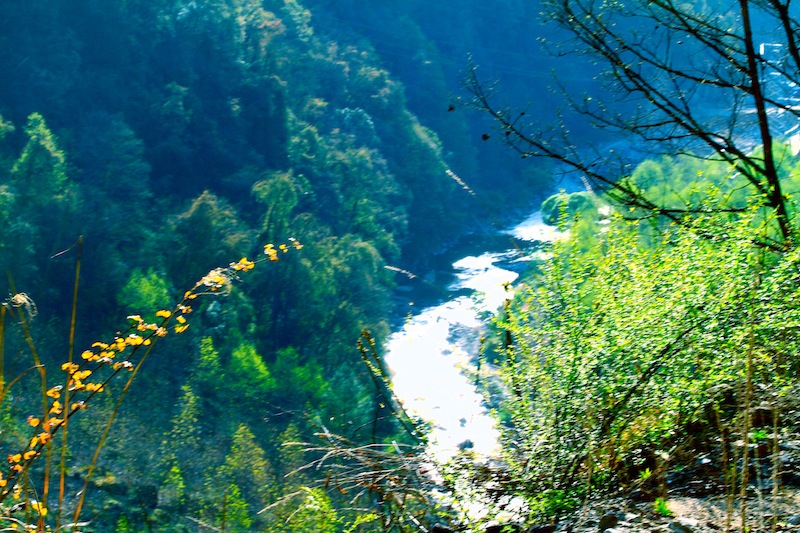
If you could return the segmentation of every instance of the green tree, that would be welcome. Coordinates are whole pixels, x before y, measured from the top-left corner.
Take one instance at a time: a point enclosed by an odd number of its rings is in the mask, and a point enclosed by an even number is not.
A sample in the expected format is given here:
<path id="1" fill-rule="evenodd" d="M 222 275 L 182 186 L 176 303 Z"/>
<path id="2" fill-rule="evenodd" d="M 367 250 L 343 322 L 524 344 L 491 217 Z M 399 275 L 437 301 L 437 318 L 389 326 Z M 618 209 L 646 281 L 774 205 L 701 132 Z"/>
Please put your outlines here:
<path id="1" fill-rule="evenodd" d="M 329 498 L 323 490 L 304 488 L 299 496 L 300 500 L 292 514 L 288 519 L 286 524 L 279 527 L 279 531 L 283 533 L 304 533 L 310 531 L 325 533 L 334 533 L 338 531 L 340 526 L 340 519 Z"/>
<path id="2" fill-rule="evenodd" d="M 244 342 L 232 350 L 230 361 L 227 366 L 223 380 L 223 385 L 233 393 L 237 395 L 243 409 L 250 411 L 257 411 L 270 395 L 275 391 L 276 383 L 261 355 L 257 352 L 254 344 Z"/>
<path id="3" fill-rule="evenodd" d="M 249 228 L 241 222 L 236 208 L 221 198 L 207 191 L 196 198 L 187 209 L 174 220 L 171 229 L 172 246 L 168 258 L 169 276 L 177 286 L 190 287 L 212 269 L 229 263 L 231 257 L 241 257 L 247 255 L 251 246 Z"/>
<path id="4" fill-rule="evenodd" d="M 17 200 L 21 206 L 32 211 L 36 208 L 40 209 L 54 200 L 63 197 L 68 180 L 66 156 L 59 146 L 55 136 L 48 127 L 43 117 L 37 113 L 33 113 L 28 118 L 27 124 L 24 130 L 27 136 L 28 140 L 19 157 L 11 169 L 11 182 L 16 192 Z"/>
<path id="5" fill-rule="evenodd" d="M 250 531 L 254 521 L 251 517 L 251 512 L 246 501 L 242 497 L 239 487 L 232 482 L 223 493 L 222 504 L 222 508 L 218 511 L 216 523 L 223 531 L 228 531 L 232 533 L 246 533 Z"/>
<path id="6" fill-rule="evenodd" d="M 250 516 L 254 516 L 271 502 L 277 492 L 276 481 L 272 466 L 266 455 L 265 451 L 259 446 L 253 433 L 246 425 L 242 424 L 237 429 L 232 438 L 230 451 L 219 471 L 218 476 L 224 485 L 237 487 L 237 497 L 245 504 L 245 508 Z"/>
<path id="7" fill-rule="evenodd" d="M 16 283 L 29 284 L 40 275 L 58 276 L 62 273 L 52 269 L 39 269 L 42 262 L 38 260 L 70 246 L 80 234 L 74 217 L 79 209 L 77 191 L 67 175 L 67 156 L 42 116 L 36 112 L 29 116 L 24 132 L 27 141 L 8 171 L 7 184 L 0 185 L 1 205 L 0 216 L 8 212 L 8 224 L 4 227 L 3 244 L 0 249 L 6 248 L 7 254 L 2 260 L 14 277 Z M 57 282 L 67 282 L 63 278 Z M 37 282 L 45 281 L 40 277 Z"/>
<path id="8" fill-rule="evenodd" d="M 197 396 L 190 385 L 183 385 L 182 393 L 177 405 L 178 409 L 171 421 L 171 429 L 164 434 L 161 454 L 164 459 L 163 470 L 168 472 L 163 482 L 165 505 L 182 506 L 185 502 L 186 491 L 195 492 L 199 489 L 203 473 L 203 467 L 195 460 L 203 451 L 203 443 L 202 436 L 209 433 L 202 423 L 202 406 Z"/>
<path id="9" fill-rule="evenodd" d="M 262 205 L 265 211 L 262 216 L 260 231 L 266 242 L 283 241 L 292 236 L 288 234 L 291 228 L 292 215 L 299 202 L 299 198 L 302 191 L 300 186 L 293 176 L 293 172 L 290 170 L 286 172 L 277 172 L 262 180 L 255 183 L 252 188 L 253 197 Z"/>
<path id="10" fill-rule="evenodd" d="M 145 272 L 137 268 L 132 271 L 128 280 L 117 295 L 117 302 L 130 313 L 154 313 L 159 310 L 168 308 L 172 303 L 167 282 L 163 277 L 159 275 L 151 267 Z"/>

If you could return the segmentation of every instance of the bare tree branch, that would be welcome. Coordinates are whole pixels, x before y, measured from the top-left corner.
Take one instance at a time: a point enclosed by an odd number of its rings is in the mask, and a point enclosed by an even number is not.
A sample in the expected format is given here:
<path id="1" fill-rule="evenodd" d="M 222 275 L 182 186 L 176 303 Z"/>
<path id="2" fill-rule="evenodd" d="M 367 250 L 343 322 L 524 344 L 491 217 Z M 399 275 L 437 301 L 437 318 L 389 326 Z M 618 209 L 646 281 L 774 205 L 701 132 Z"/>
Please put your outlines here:
<path id="1" fill-rule="evenodd" d="M 617 96 L 604 100 L 567 98 L 571 110 L 587 118 L 592 125 L 619 133 L 651 153 L 691 155 L 728 163 L 734 173 L 744 178 L 752 192 L 751 198 L 773 211 L 777 236 L 759 244 L 778 250 L 793 246 L 794 232 L 781 183 L 774 145 L 775 129 L 782 118 L 800 118 L 800 108 L 788 93 L 800 84 L 800 53 L 797 42 L 800 24 L 789 12 L 790 0 L 740 0 L 732 6 L 709 8 L 706 4 L 663 0 L 616 2 L 605 0 L 550 0 L 545 3 L 546 15 L 573 36 L 568 51 L 584 53 L 606 67 L 605 83 Z M 470 68 L 464 83 L 476 107 L 488 113 L 503 131 L 505 142 L 524 157 L 545 157 L 580 173 L 624 204 L 680 224 L 685 217 L 710 211 L 698 206 L 662 206 L 624 179 L 631 172 L 624 163 L 612 167 L 609 157 L 586 159 L 587 151 L 573 147 L 565 128 L 542 129 L 541 125 L 525 123 L 525 115 L 498 107 L 492 100 L 492 86 L 480 81 L 474 68 Z M 767 37 L 754 31 L 752 17 L 755 11 L 762 20 L 773 20 L 776 29 L 769 37 L 782 43 L 759 42 Z M 722 206 L 713 211 L 738 212 L 743 206 Z M 785 48 L 788 61 L 780 55 Z"/>

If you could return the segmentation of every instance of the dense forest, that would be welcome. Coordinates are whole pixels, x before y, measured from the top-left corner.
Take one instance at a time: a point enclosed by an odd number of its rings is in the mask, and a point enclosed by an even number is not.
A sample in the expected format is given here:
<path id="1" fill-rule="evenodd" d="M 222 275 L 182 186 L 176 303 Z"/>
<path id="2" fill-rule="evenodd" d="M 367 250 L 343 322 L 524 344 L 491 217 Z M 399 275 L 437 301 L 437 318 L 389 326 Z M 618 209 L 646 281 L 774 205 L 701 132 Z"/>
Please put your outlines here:
<path id="1" fill-rule="evenodd" d="M 547 179 L 543 172 L 503 167 L 479 155 L 479 122 L 453 100 L 470 50 L 488 41 L 493 30 L 460 13 L 447 29 L 429 25 L 428 4 L 347 6 L 345 2 L 245 1 L 81 2 L 3 2 L 0 12 L 0 223 L 4 302 L 3 370 L 7 380 L 26 375 L 4 394 L 4 445 L 11 451 L 30 437 L 25 417 L 37 411 L 31 358 L 54 370 L 92 345 L 111 344 L 127 326 L 126 316 L 141 316 L 140 328 L 157 322 L 212 270 L 244 257 L 263 257 L 264 244 L 298 244 L 254 272 L 232 271 L 247 282 L 226 284 L 226 298 L 200 298 L 190 317 L 191 328 L 161 342 L 130 389 L 111 383 L 89 411 L 74 418 L 68 444 L 67 492 L 75 495 L 90 463 L 93 471 L 83 514 L 93 531 L 195 530 L 199 523 L 232 531 L 268 528 L 272 531 L 337 530 L 355 522 L 311 510 L 332 505 L 325 492 L 299 490 L 314 485 L 306 475 L 284 476 L 313 458 L 284 443 L 313 441 L 321 428 L 360 443 L 411 439 L 394 420 L 383 390 L 355 345 L 365 330 L 378 348 L 395 318 L 391 295 L 396 268 L 425 274 L 434 255 L 501 204 L 524 206 L 534 201 Z M 97 462 L 91 453 L 108 418 L 117 418 Z M 79 504 L 67 496 L 58 524 Z M 513 182 L 530 193 L 513 194 L 500 184 Z M 282 506 L 258 515 L 268 505 L 296 492 Z M 510 2 L 508 8 L 524 18 L 523 2 Z M 128 396 L 119 411 L 113 405 L 124 389 Z M 477 202 L 464 188 L 486 191 Z M 31 467 L 30 475 L 41 480 L 44 467 Z M 9 484 L 2 498 L 15 496 Z M 500 46 L 485 51 L 505 55 Z"/>
<path id="2" fill-rule="evenodd" d="M 563 519 L 590 495 L 614 488 L 638 490 L 664 505 L 670 471 L 692 475 L 699 457 L 713 456 L 716 468 L 704 471 L 722 491 L 747 493 L 752 477 L 772 477 L 771 491 L 797 474 L 774 461 L 796 434 L 797 341 L 796 152 L 787 144 L 797 118 L 798 19 L 788 0 L 742 1 L 739 10 L 708 2 L 496 2 L 297 0 L 28 1 L 0 2 L 0 259 L 6 298 L 0 308 L 0 428 L 9 468 L 0 470 L 0 519 L 5 527 L 32 525 L 34 530 L 360 532 L 484 527 L 512 501 L 525 502 L 514 521 Z M 493 362 L 506 383 L 498 401 L 505 451 L 495 464 L 479 463 L 467 449 L 436 479 L 426 474 L 424 422 L 407 417 L 394 398 L 379 353 L 392 325 L 400 320 L 392 289 L 430 272 L 437 256 L 464 235 L 539 203 L 558 183 L 587 190 L 562 192 L 544 202 L 545 217 L 567 235 L 549 247 L 494 325 Z M 441 494 L 450 490 L 482 501 L 492 512 L 467 524 Z"/>

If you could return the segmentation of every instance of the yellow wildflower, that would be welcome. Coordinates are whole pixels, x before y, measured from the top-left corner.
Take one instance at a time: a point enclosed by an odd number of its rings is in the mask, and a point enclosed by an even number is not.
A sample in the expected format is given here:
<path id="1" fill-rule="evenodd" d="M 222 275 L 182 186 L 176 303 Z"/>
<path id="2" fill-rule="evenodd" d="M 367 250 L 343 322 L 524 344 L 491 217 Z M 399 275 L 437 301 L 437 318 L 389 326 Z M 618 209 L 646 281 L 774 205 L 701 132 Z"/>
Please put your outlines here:
<path id="1" fill-rule="evenodd" d="M 106 349 L 108 348 L 108 344 L 101 342 L 96 342 L 92 344 L 92 347 L 98 347 L 102 349 Z"/>
<path id="2" fill-rule="evenodd" d="M 268 256 L 271 261 L 278 261 L 278 255 L 276 250 L 275 249 L 273 244 L 267 244 L 264 248 L 264 254 Z"/>
<path id="3" fill-rule="evenodd" d="M 86 369 L 84 370 L 75 372 L 73 375 L 73 379 L 78 380 L 83 380 L 92 374 L 92 370 Z"/>
<path id="4" fill-rule="evenodd" d="M 105 389 L 104 388 L 103 384 L 97 383 L 90 383 L 86 384 L 86 390 L 90 392 L 101 392 Z"/>
<path id="5" fill-rule="evenodd" d="M 159 317 L 164 318 L 168 318 L 172 315 L 171 311 L 164 309 L 163 309 L 156 312 L 156 316 Z"/>
<path id="6" fill-rule="evenodd" d="M 9 454 L 8 457 L 8 462 L 13 463 L 17 463 L 21 461 L 22 459 L 22 455 L 18 453 L 16 454 Z"/>
<path id="7" fill-rule="evenodd" d="M 32 427 L 36 427 L 40 424 L 40 419 L 31 415 L 27 419 L 27 423 Z"/>
<path id="8" fill-rule="evenodd" d="M 63 387 L 60 385 L 50 388 L 46 393 L 46 395 L 51 398 L 59 398 Z"/>
<path id="9" fill-rule="evenodd" d="M 82 352 L 81 357 L 86 360 L 90 360 L 90 361 L 95 357 L 95 353 L 90 350 L 86 350 Z"/>
<path id="10" fill-rule="evenodd" d="M 128 335 L 125 340 L 126 344 L 133 346 L 137 346 L 142 344 L 144 339 L 140 336 L 132 333 L 132 334 Z"/>
<path id="11" fill-rule="evenodd" d="M 77 371 L 79 368 L 78 364 L 66 362 L 61 365 L 61 369 L 66 372 L 70 374 L 72 374 Z"/>
<path id="12" fill-rule="evenodd" d="M 176 325 L 174 328 L 175 333 L 182 333 L 188 329 L 189 325 L 190 324 L 186 324 L 182 325 Z"/>
<path id="13" fill-rule="evenodd" d="M 247 271 L 252 270 L 255 266 L 255 262 L 248 260 L 245 256 L 236 263 L 230 263 L 230 267 L 237 271 Z"/>
<path id="14" fill-rule="evenodd" d="M 35 500 L 30 501 L 30 506 L 34 512 L 38 513 L 42 517 L 46 516 L 47 512 L 47 508 L 41 503 Z"/>
<path id="15" fill-rule="evenodd" d="M 56 418 L 52 418 L 42 424 L 42 429 L 43 429 L 48 432 L 49 432 L 51 428 L 54 428 L 59 426 L 63 421 L 62 419 Z"/>
<path id="16" fill-rule="evenodd" d="M 34 450 L 27 450 L 23 455 L 23 460 L 28 461 L 34 457 L 38 455 L 38 452 Z"/>
<path id="17" fill-rule="evenodd" d="M 166 329 L 162 327 L 160 327 L 155 331 L 155 335 L 159 336 L 160 337 L 165 337 L 168 333 Z"/>
<path id="18" fill-rule="evenodd" d="M 61 414 L 63 406 L 62 405 L 57 399 L 56 401 L 54 401 L 49 411 L 49 414 L 57 415 Z"/>
<path id="19" fill-rule="evenodd" d="M 202 280 L 203 285 L 210 287 L 212 291 L 216 291 L 224 286 L 228 280 L 223 274 L 221 269 L 215 269 L 207 274 Z"/>

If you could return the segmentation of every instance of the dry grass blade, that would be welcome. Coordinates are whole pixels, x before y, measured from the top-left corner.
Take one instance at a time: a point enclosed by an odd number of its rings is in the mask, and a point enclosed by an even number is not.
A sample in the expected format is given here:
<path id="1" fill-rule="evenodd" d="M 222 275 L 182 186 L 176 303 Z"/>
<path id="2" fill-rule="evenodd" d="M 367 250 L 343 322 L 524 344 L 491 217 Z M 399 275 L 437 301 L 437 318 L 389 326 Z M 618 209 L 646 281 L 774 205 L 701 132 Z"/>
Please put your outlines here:
<path id="1" fill-rule="evenodd" d="M 384 443 L 357 444 L 342 436 L 332 433 L 325 427 L 317 435 L 322 443 L 292 442 L 284 445 L 301 447 L 306 454 L 316 458 L 292 472 L 288 476 L 310 470 L 326 473 L 324 476 L 315 476 L 318 480 L 311 483 L 310 487 L 288 494 L 260 511 L 262 513 L 276 509 L 303 495 L 305 490 L 314 489 L 334 491 L 348 498 L 349 504 L 358 513 L 359 502 L 366 504 L 371 500 L 380 502 L 384 531 L 405 531 L 409 525 L 416 531 L 421 519 L 443 504 L 434 500 L 434 494 L 446 492 L 444 485 L 436 480 L 434 462 L 421 445 L 409 445 L 396 442 Z"/>

